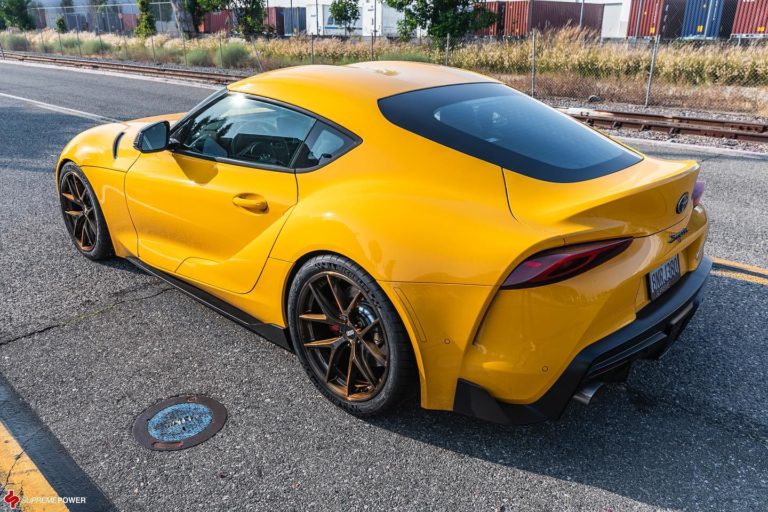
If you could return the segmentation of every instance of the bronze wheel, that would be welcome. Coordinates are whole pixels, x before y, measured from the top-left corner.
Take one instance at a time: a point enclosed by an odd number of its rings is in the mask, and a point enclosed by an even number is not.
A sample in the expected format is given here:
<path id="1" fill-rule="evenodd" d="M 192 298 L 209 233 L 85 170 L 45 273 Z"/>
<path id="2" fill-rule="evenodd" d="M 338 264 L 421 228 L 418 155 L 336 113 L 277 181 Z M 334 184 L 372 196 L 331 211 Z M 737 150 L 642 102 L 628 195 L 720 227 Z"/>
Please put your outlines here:
<path id="1" fill-rule="evenodd" d="M 62 178 L 60 192 L 63 211 L 67 228 L 80 250 L 87 252 L 93 250 L 98 237 L 98 223 L 96 217 L 93 198 L 81 178 L 75 172 L 69 172 Z"/>
<path id="2" fill-rule="evenodd" d="M 300 337 L 299 341 L 305 350 L 312 370 L 335 394 L 347 400 L 354 401 L 368 400 L 380 391 L 387 376 L 389 347 L 386 335 L 381 325 L 381 318 L 368 297 L 352 280 L 337 272 L 325 271 L 315 275 L 305 283 L 299 295 L 298 322 Z"/>
<path id="3" fill-rule="evenodd" d="M 97 260 L 108 257 L 113 254 L 111 241 L 104 217 L 93 190 L 87 178 L 80 168 L 69 161 L 63 167 L 60 173 L 59 184 L 59 196 L 62 213 L 67 230 L 74 244 L 81 253 L 90 259 Z"/>
<path id="4" fill-rule="evenodd" d="M 288 295 L 287 315 L 293 347 L 304 369 L 315 386 L 331 401 L 340 407 L 359 416 L 372 416 L 380 414 L 401 402 L 406 396 L 415 394 L 418 390 L 417 372 L 410 339 L 396 310 L 376 280 L 355 263 L 338 255 L 325 254 L 311 258 L 300 267 L 291 282 Z"/>

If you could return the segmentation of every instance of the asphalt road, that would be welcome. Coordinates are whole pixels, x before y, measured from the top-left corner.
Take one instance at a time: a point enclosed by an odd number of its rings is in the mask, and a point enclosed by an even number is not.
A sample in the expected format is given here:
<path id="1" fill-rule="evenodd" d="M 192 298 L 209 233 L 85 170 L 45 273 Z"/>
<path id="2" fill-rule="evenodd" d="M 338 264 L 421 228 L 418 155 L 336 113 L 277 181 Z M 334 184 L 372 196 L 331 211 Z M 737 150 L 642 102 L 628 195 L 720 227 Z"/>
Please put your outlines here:
<path id="1" fill-rule="evenodd" d="M 635 364 L 627 384 L 608 387 L 589 408 L 573 404 L 560 421 L 529 427 L 501 427 L 447 413 L 422 411 L 413 403 L 386 419 L 359 420 L 332 406 L 313 389 L 292 356 L 119 260 L 97 265 L 78 255 L 64 231 L 51 173 L 60 149 L 75 134 L 96 122 L 0 96 L 0 371 L 87 473 L 121 510 L 658 510 L 764 510 L 768 508 L 768 368 L 767 286 L 713 274 L 707 298 L 680 341 L 662 361 Z M 713 221 L 707 252 L 718 257 L 768 268 L 768 159 L 656 146 L 640 148 L 656 156 L 701 159 L 708 187 L 704 199 Z M 0 92 L 121 119 L 186 110 L 211 92 L 205 88 L 0 63 Z M 210 394 L 226 405 L 230 417 L 222 432 L 202 445 L 179 452 L 151 452 L 137 445 L 130 433 L 131 422 L 145 408 L 165 397 L 189 392 Z"/>

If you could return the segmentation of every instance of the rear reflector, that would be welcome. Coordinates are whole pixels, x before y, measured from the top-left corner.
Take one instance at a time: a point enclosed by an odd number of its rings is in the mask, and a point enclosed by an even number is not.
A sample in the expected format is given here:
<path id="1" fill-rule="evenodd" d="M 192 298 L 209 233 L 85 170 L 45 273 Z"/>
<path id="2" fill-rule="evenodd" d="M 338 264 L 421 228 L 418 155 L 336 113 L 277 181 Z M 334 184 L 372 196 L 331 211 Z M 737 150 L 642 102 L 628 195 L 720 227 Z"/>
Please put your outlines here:
<path id="1" fill-rule="evenodd" d="M 692 195 L 692 202 L 694 208 L 699 205 L 705 189 L 705 182 L 701 180 L 697 180 L 694 187 Z"/>
<path id="2" fill-rule="evenodd" d="M 567 246 L 541 252 L 535 255 L 518 265 L 510 274 L 502 285 L 502 289 L 510 289 L 534 287 L 561 281 L 582 273 L 616 256 L 625 250 L 631 244 L 632 238 L 624 238 Z"/>

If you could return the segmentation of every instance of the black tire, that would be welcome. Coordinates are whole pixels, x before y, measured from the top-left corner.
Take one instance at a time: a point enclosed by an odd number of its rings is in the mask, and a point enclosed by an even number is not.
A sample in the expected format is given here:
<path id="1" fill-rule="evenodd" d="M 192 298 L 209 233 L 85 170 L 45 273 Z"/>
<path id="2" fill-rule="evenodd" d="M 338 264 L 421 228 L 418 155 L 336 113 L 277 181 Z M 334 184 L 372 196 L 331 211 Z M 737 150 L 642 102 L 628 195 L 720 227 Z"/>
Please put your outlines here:
<path id="1" fill-rule="evenodd" d="M 62 167 L 59 177 L 59 195 L 61 210 L 65 225 L 73 243 L 80 253 L 92 260 L 100 260 L 112 257 L 114 253 L 111 239 L 105 219 L 96 195 L 86 176 L 76 164 L 69 162 Z"/>
<path id="2" fill-rule="evenodd" d="M 357 264 L 339 255 L 320 255 L 309 260 L 298 270 L 290 286 L 287 305 L 288 322 L 293 346 L 298 358 L 311 381 L 331 402 L 357 416 L 368 417 L 384 413 L 418 390 L 417 372 L 410 339 L 400 317 L 376 281 Z M 332 323 L 330 317 L 345 321 Z M 327 316 L 323 305 L 331 312 Z"/>

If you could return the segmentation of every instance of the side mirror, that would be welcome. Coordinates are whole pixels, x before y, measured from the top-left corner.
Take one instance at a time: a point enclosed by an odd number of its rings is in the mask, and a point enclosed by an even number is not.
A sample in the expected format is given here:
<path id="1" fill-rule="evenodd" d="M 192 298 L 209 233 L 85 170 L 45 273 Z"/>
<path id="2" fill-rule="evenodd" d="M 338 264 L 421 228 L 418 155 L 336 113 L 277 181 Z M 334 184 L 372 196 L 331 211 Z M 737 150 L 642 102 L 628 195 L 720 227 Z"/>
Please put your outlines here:
<path id="1" fill-rule="evenodd" d="M 161 121 L 143 127 L 138 133 L 133 143 L 134 148 L 143 153 L 150 153 L 162 151 L 168 148 L 169 143 L 170 125 L 169 121 Z"/>

